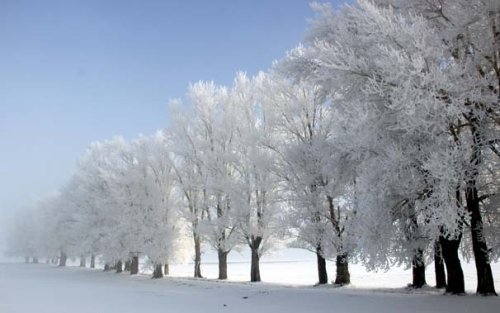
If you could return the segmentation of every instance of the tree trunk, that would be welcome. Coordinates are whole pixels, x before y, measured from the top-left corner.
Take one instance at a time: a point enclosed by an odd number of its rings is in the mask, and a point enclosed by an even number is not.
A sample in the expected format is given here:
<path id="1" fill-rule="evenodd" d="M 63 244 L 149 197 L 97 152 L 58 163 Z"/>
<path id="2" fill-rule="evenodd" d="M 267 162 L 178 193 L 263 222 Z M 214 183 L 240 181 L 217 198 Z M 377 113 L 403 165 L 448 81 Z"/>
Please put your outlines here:
<path id="1" fill-rule="evenodd" d="M 132 261 L 129 260 L 125 261 L 124 270 L 125 271 L 130 272 L 131 270 L 131 262 Z"/>
<path id="2" fill-rule="evenodd" d="M 86 267 L 86 256 L 84 255 L 83 254 L 80 258 L 80 265 L 78 266 L 82 267 Z"/>
<path id="3" fill-rule="evenodd" d="M 472 151 L 472 155 L 470 163 L 472 169 L 468 178 L 465 192 L 467 209 L 470 215 L 471 231 L 474 254 L 477 274 L 477 294 L 486 296 L 497 295 L 494 286 L 494 282 L 489 259 L 487 244 L 483 235 L 483 224 L 480 209 L 480 203 L 478 195 L 478 191 L 476 185 L 476 181 L 479 174 L 478 167 L 481 161 L 481 149 L 483 145 L 481 135 L 475 126 L 471 126 L 471 133 L 473 138 Z M 475 116 L 472 120 L 476 121 Z"/>
<path id="4" fill-rule="evenodd" d="M 104 271 L 110 271 L 111 269 L 110 265 L 108 264 L 110 263 L 105 263 L 104 267 Z"/>
<path id="5" fill-rule="evenodd" d="M 340 286 L 350 284 L 350 275 L 348 265 L 348 253 L 343 253 L 345 254 L 337 255 L 336 260 L 336 275 L 335 284 Z"/>
<path id="6" fill-rule="evenodd" d="M 444 262 L 442 255 L 441 246 L 439 242 L 440 241 L 435 241 L 434 246 L 434 262 L 435 270 L 436 284 L 436 288 L 445 288 L 446 286 L 446 278 Z"/>
<path id="7" fill-rule="evenodd" d="M 412 277 L 413 275 L 412 283 L 412 287 L 415 288 L 422 288 L 425 284 L 426 286 L 425 273 L 425 266 L 423 252 L 421 249 L 417 249 L 415 252 L 412 262 Z"/>
<path id="8" fill-rule="evenodd" d="M 169 275 L 169 264 L 168 262 L 164 264 L 164 274 L 165 276 Z"/>
<path id="9" fill-rule="evenodd" d="M 261 281 L 260 272 L 260 261 L 259 248 L 260 246 L 262 241 L 262 237 L 259 236 L 255 237 L 252 236 L 252 238 L 250 242 L 251 256 L 251 282 L 259 282 Z"/>
<path id="10" fill-rule="evenodd" d="M 260 272 L 260 265 L 259 263 L 260 259 L 258 249 L 251 248 L 251 282 L 259 282 L 261 281 Z"/>
<path id="11" fill-rule="evenodd" d="M 228 252 L 223 250 L 224 249 L 219 248 L 217 252 L 218 252 L 218 268 L 219 270 L 218 279 L 223 280 L 227 279 L 227 258 Z"/>
<path id="12" fill-rule="evenodd" d="M 466 194 L 466 200 L 468 212 L 470 213 L 470 218 L 472 239 L 477 275 L 477 294 L 487 296 L 497 295 L 495 290 L 493 276 L 488 253 L 489 251 L 483 235 L 483 224 L 481 214 L 479 208 L 479 202 L 477 190 L 474 185 L 467 187 Z"/>
<path id="13" fill-rule="evenodd" d="M 90 268 L 95 268 L 95 255 L 93 254 L 91 254 L 90 264 Z"/>
<path id="14" fill-rule="evenodd" d="M 464 278 L 460 260 L 458 256 L 458 250 L 461 239 L 461 235 L 456 239 L 447 239 L 442 236 L 440 238 L 440 243 L 441 245 L 443 258 L 445 262 L 446 270 L 448 275 L 447 279 L 446 292 L 453 294 L 465 294 L 464 285 Z"/>
<path id="15" fill-rule="evenodd" d="M 319 280 L 318 284 L 327 284 L 328 282 L 328 277 L 325 258 L 322 255 L 322 249 L 320 245 L 316 248 L 318 275 Z"/>
<path id="16" fill-rule="evenodd" d="M 155 264 L 152 278 L 154 279 L 161 278 L 163 277 L 162 264 Z"/>
<path id="17" fill-rule="evenodd" d="M 194 264 L 194 277 L 197 278 L 202 278 L 201 267 L 201 241 L 200 237 L 197 233 L 193 232 L 194 242 L 195 253 Z"/>
<path id="18" fill-rule="evenodd" d="M 123 272 L 123 268 L 122 261 L 120 260 L 116 263 L 115 267 L 116 269 L 116 273 L 120 273 Z"/>
<path id="19" fill-rule="evenodd" d="M 32 263 L 36 264 L 40 262 L 39 261 L 37 257 L 33 257 Z"/>
<path id="20" fill-rule="evenodd" d="M 133 275 L 138 274 L 139 270 L 139 258 L 138 256 L 134 256 L 133 255 L 132 260 L 130 267 L 130 274 Z"/>
<path id="21" fill-rule="evenodd" d="M 62 267 L 66 266 L 67 257 L 65 253 L 63 252 L 61 252 L 59 263 L 59 266 Z"/>

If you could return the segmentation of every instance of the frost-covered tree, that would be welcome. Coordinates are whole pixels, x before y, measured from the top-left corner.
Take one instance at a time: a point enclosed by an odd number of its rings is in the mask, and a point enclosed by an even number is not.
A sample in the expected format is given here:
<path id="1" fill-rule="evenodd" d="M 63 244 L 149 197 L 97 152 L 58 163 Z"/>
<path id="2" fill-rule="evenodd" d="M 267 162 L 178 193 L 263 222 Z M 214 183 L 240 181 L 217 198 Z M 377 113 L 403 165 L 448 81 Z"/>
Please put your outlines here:
<path id="1" fill-rule="evenodd" d="M 297 244 L 315 252 L 317 256 L 319 281 L 322 284 L 328 282 L 326 267 L 326 258 L 335 257 L 337 261 L 337 274 L 336 283 L 340 285 L 349 283 L 348 259 L 353 247 L 350 237 L 350 220 L 354 211 L 352 199 L 353 172 L 347 160 L 334 166 L 335 162 L 343 161 L 343 154 L 331 144 L 333 134 L 334 116 L 321 88 L 304 82 L 296 84 L 292 84 L 284 78 L 277 75 L 269 75 L 262 79 L 260 99 L 266 113 L 266 122 L 271 134 L 267 146 L 278 162 L 276 170 L 283 188 L 283 196 L 289 204 L 288 217 L 289 225 L 294 229 L 293 233 L 297 238 Z"/>
<path id="2" fill-rule="evenodd" d="M 86 179 L 87 197 L 91 203 L 90 210 L 95 204 L 95 216 L 90 215 L 89 218 L 95 222 L 93 229 L 99 238 L 99 252 L 103 261 L 107 264 L 114 264 L 121 260 L 125 260 L 130 257 L 129 253 L 140 251 L 139 243 L 135 239 L 135 217 L 133 207 L 134 202 L 131 188 L 130 169 L 134 161 L 130 146 L 123 138 L 118 137 L 111 140 L 93 143 L 89 148 L 86 154 L 80 162 L 81 173 Z"/>
<path id="3" fill-rule="evenodd" d="M 188 214 L 195 241 L 195 277 L 199 272 L 199 236 L 203 235 L 211 246 L 217 251 L 219 259 L 219 279 L 227 279 L 227 255 L 237 245 L 244 243 L 250 247 L 252 254 L 251 281 L 260 281 L 259 259 L 276 238 L 276 218 L 278 214 L 275 192 L 277 188 L 276 177 L 272 170 L 271 156 L 265 144 L 267 133 L 265 126 L 265 118 L 256 97 L 256 80 L 247 78 L 244 74 L 238 74 L 231 89 L 201 82 L 190 87 L 189 96 L 192 107 L 191 112 L 183 112 L 177 109 L 172 131 L 175 171 L 181 192 L 189 209 Z M 179 107 L 178 101 L 172 105 Z"/>
<path id="4" fill-rule="evenodd" d="M 59 266 L 66 266 L 66 262 L 68 258 L 75 250 L 78 245 L 78 238 L 75 232 L 76 221 L 73 215 L 73 206 L 64 198 L 60 192 L 55 192 L 40 199 L 36 204 L 37 208 L 36 217 L 40 223 L 40 231 L 38 235 L 37 249 L 45 256 L 55 257 L 59 259 Z"/>
<path id="5" fill-rule="evenodd" d="M 170 160 L 173 174 L 173 179 L 175 180 L 177 193 L 182 200 L 179 201 L 184 208 L 181 213 L 189 224 L 193 240 L 194 248 L 194 277 L 201 278 L 202 234 L 200 227 L 200 223 L 207 217 L 207 213 L 205 204 L 207 196 L 206 181 L 206 172 L 203 167 L 203 162 L 199 144 L 201 143 L 197 138 L 197 134 L 191 118 L 191 111 L 184 111 L 180 110 L 180 104 L 177 100 L 171 102 L 172 125 L 169 131 L 169 135 L 171 148 Z"/>
<path id="6" fill-rule="evenodd" d="M 473 220 L 470 201 L 462 201 L 462 192 L 466 199 L 471 197 L 471 173 L 477 171 L 476 157 L 466 150 L 475 140 L 473 135 L 468 139 L 457 138 L 457 130 L 471 123 L 471 106 L 480 108 L 472 117 L 483 116 L 493 122 L 495 114 L 494 104 L 499 101 L 494 92 L 496 87 L 471 71 L 471 64 L 455 56 L 456 52 L 448 47 L 449 38 L 443 38 L 425 15 L 396 12 L 392 6 L 382 7 L 367 1 L 359 1 L 357 5 L 344 7 L 337 14 L 326 5 L 315 5 L 320 15 L 314 22 L 305 46 L 301 46 L 291 53 L 283 67 L 290 74 L 321 86 L 335 103 L 336 110 L 346 129 L 346 142 L 356 142 L 352 155 L 360 161 L 355 186 L 362 187 L 356 195 L 360 218 L 365 220 L 362 249 L 371 264 L 385 264 L 391 254 L 408 264 L 410 259 L 415 270 L 422 261 L 422 254 L 433 240 L 440 238 L 449 273 L 448 290 L 457 293 L 463 292 L 463 277 L 457 255 L 458 244 L 462 235 L 463 224 Z M 467 48 L 459 52 L 467 54 L 473 50 Z M 491 87 L 490 96 L 484 91 Z M 470 5 L 467 11 L 476 12 Z M 393 240 L 398 237 L 406 240 Z"/>
<path id="7" fill-rule="evenodd" d="M 249 80 L 244 73 L 238 73 L 229 92 L 229 100 L 234 111 L 231 119 L 237 122 L 235 133 L 232 140 L 234 144 L 230 157 L 230 165 L 235 171 L 229 191 L 234 212 L 234 219 L 237 227 L 237 231 L 251 251 L 251 266 L 250 281 L 255 282 L 261 280 L 259 263 L 261 257 L 278 243 L 281 233 L 280 224 L 282 217 L 281 202 L 279 198 L 279 180 L 275 170 L 274 153 L 268 148 L 270 137 L 267 112 L 263 109 L 262 104 L 259 100 L 260 85 L 262 80 L 262 74 Z"/>
<path id="8" fill-rule="evenodd" d="M 412 41 L 419 27 L 423 28 L 425 23 L 416 19 L 410 22 L 378 9 L 370 3 L 360 2 L 358 6 L 346 7 L 337 15 L 327 6 L 317 6 L 321 14 L 313 25 L 307 47 L 300 47 L 291 54 L 288 64 L 293 75 L 306 78 L 322 87 L 332 100 L 341 125 L 350 130 L 341 132 L 349 137 L 344 142 L 354 141 L 357 145 L 350 151 L 351 157 L 362 162 L 357 170 L 356 185 L 360 192 L 357 199 L 359 206 L 358 215 L 366 220 L 364 227 L 367 237 L 375 239 L 380 233 L 386 237 L 384 248 L 374 242 L 368 242 L 363 246 L 365 255 L 375 264 L 382 264 L 387 261 L 399 232 L 421 232 L 416 214 L 414 201 L 426 188 L 424 181 L 419 184 L 414 179 L 419 173 L 418 163 L 407 159 L 411 152 L 405 150 L 404 142 L 413 141 L 419 128 L 407 115 L 428 112 L 414 110 L 417 104 L 414 98 L 423 102 L 433 96 L 411 89 L 415 85 L 400 86 L 399 82 L 411 82 L 403 75 L 409 76 L 421 67 L 426 67 L 425 60 L 417 59 L 420 63 L 412 61 L 414 56 L 419 56 L 421 43 Z M 425 240 L 424 246 L 410 248 L 407 244 L 401 251 L 410 251 L 410 255 L 425 249 Z M 408 45 L 408 55 L 398 49 L 402 45 Z M 414 234 L 407 233 L 403 238 L 415 238 Z M 410 246 L 415 245 L 415 240 L 408 240 Z M 402 184 L 402 178 L 407 180 L 409 184 Z M 357 119 L 362 123 L 351 123 Z M 405 227 L 409 222 L 413 227 Z M 422 238 L 422 234 L 417 234 L 417 238 Z M 403 260 L 408 255 L 402 254 Z"/>
<path id="9" fill-rule="evenodd" d="M 97 249 L 105 261 L 113 264 L 118 262 L 117 271 L 121 270 L 121 261 L 132 260 L 131 273 L 136 273 L 138 269 L 139 255 L 146 255 L 156 267 L 155 276 L 160 276 L 162 265 L 175 260 L 177 248 L 181 246 L 178 236 L 178 226 L 173 204 L 170 198 L 173 184 L 171 164 L 168 158 L 169 148 L 165 135 L 160 132 L 153 137 L 142 137 L 129 144 L 121 138 L 92 145 L 87 154 L 80 163 L 80 178 L 87 190 L 83 197 L 87 220 L 93 222 L 91 238 L 98 238 Z"/>
<path id="10" fill-rule="evenodd" d="M 493 279 L 489 263 L 491 258 L 498 256 L 498 250 L 488 249 L 487 241 L 491 245 L 495 240 L 497 231 L 490 231 L 498 227 L 497 215 L 498 209 L 489 199 L 497 194 L 491 186 L 499 186 L 492 165 L 498 163 L 499 113 L 498 106 L 499 102 L 500 54 L 499 44 L 500 40 L 500 3 L 494 0 L 484 1 L 450 1 L 444 0 L 422 1 L 375 1 L 389 7 L 401 14 L 418 14 L 424 17 L 445 49 L 447 60 L 446 68 L 454 69 L 452 84 L 442 90 L 444 99 L 451 105 L 455 106 L 462 112 L 450 126 L 451 135 L 456 144 L 462 146 L 464 151 L 463 160 L 464 164 L 462 188 L 464 192 L 465 204 L 470 217 L 471 240 L 476 263 L 478 281 L 477 292 L 484 295 L 495 294 Z M 486 215 L 487 226 L 482 222 Z"/>
<path id="11" fill-rule="evenodd" d="M 206 217 L 201 225 L 201 229 L 209 244 L 217 251 L 219 263 L 219 279 L 227 279 L 227 256 L 237 243 L 237 237 L 235 231 L 236 226 L 232 217 L 232 205 L 229 191 L 235 172 L 230 162 L 236 123 L 232 115 L 232 110 L 228 101 L 228 93 L 226 88 L 210 83 L 199 82 L 190 87 L 189 96 L 194 112 L 192 124 L 193 130 L 196 135 L 192 139 L 196 141 L 195 146 L 202 162 L 201 167 L 205 179 L 202 183 L 202 201 Z"/>
<path id="12" fill-rule="evenodd" d="M 169 262 L 176 260 L 183 248 L 184 241 L 179 236 L 181 229 L 174 199 L 172 199 L 174 182 L 172 164 L 169 159 L 170 147 L 166 135 L 162 132 L 158 132 L 154 137 L 142 137 L 133 142 L 134 164 L 132 169 L 133 185 L 132 193 L 136 203 L 134 210 L 140 215 L 135 223 L 141 228 L 138 232 L 143 252 L 155 266 L 154 278 L 162 277 L 162 264 L 167 270 L 164 274 L 168 274 L 168 266 Z"/>
<path id="13" fill-rule="evenodd" d="M 99 210 L 100 210 L 98 197 L 91 192 L 96 187 L 92 185 L 94 182 L 92 175 L 92 168 L 82 160 L 77 167 L 77 170 L 67 185 L 63 187 L 62 194 L 73 207 L 76 224 L 74 230 L 79 239 L 78 246 L 78 251 L 82 257 L 90 256 L 90 267 L 95 269 L 96 260 L 96 256 L 99 255 L 101 239 L 104 237 L 103 221 L 100 216 Z"/>

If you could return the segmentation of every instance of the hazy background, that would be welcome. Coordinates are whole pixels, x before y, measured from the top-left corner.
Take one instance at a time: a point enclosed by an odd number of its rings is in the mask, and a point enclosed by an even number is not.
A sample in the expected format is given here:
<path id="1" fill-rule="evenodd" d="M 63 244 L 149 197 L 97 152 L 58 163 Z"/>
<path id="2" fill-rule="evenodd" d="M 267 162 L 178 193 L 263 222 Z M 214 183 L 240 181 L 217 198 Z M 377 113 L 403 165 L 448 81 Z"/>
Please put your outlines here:
<path id="1" fill-rule="evenodd" d="M 212 80 L 220 84 L 230 84 L 237 70 L 245 71 L 250 75 L 270 67 L 273 60 L 279 59 L 300 42 L 307 27 L 307 19 L 313 15 L 308 0 L 286 0 L 196 1 L 192 0 L 138 1 L 73 1 L 69 0 L 47 1 L 0 0 L 0 255 L 3 255 L 3 235 L 9 220 L 20 208 L 57 189 L 69 178 L 77 160 L 84 152 L 90 142 L 120 135 L 130 138 L 142 133 L 147 134 L 168 125 L 167 104 L 169 99 L 182 97 L 189 83 L 201 80 Z"/>

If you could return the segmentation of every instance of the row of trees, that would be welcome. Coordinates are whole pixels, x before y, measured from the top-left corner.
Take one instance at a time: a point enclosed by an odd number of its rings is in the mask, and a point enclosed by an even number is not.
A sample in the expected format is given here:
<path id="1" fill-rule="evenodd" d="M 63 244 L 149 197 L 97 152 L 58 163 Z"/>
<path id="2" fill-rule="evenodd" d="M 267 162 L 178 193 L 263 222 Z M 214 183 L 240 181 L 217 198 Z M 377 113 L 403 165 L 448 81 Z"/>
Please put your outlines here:
<path id="1" fill-rule="evenodd" d="M 136 269 L 139 255 L 145 255 L 155 267 L 155 276 L 160 276 L 163 265 L 176 261 L 188 254 L 186 247 L 194 247 L 194 277 L 201 277 L 202 247 L 208 245 L 216 251 L 219 259 L 219 279 L 227 279 L 227 256 L 234 248 L 246 245 L 252 252 L 251 281 L 260 281 L 259 258 L 280 241 L 316 252 L 319 283 L 327 283 L 326 259 L 336 259 L 336 283 L 342 285 L 350 282 L 348 262 L 361 261 L 369 268 L 387 268 L 395 264 L 411 267 L 413 271 L 413 287 L 425 285 L 425 265 L 434 260 L 437 286 L 456 294 L 464 293 L 464 279 L 458 254 L 475 258 L 478 282 L 477 293 L 484 295 L 496 295 L 490 261 L 498 258 L 499 227 L 500 61 L 500 4 L 495 0 L 476 1 L 456 0 L 364 0 L 334 12 L 329 5 L 314 4 L 317 15 L 303 44 L 292 51 L 267 74 L 263 72 L 251 79 L 239 73 L 230 88 L 203 82 L 192 85 L 188 92 L 189 105 L 172 100 L 170 127 L 150 137 L 144 137 L 128 142 L 120 138 L 91 145 L 71 180 L 59 193 L 41 201 L 36 210 L 21 218 L 11 237 L 12 253 L 33 256 L 59 256 L 97 255 L 111 265 L 130 261 Z"/>

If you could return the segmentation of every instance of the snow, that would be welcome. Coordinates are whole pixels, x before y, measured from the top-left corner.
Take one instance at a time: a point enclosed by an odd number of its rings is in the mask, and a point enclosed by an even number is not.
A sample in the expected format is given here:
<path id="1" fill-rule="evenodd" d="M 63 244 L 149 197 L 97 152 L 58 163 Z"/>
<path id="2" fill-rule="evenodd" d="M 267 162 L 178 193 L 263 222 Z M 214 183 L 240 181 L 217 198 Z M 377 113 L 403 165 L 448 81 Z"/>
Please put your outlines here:
<path id="1" fill-rule="evenodd" d="M 417 292 L 403 288 L 411 277 L 410 272 L 397 268 L 387 272 L 367 272 L 358 265 L 351 266 L 353 285 L 346 288 L 335 288 L 331 286 L 312 287 L 315 277 L 315 263 L 306 258 L 289 262 L 280 262 L 278 255 L 262 264 L 262 276 L 266 283 L 255 283 L 241 282 L 248 279 L 248 263 L 232 261 L 229 265 L 229 275 L 234 281 L 223 282 L 210 279 L 216 275 L 216 263 L 204 264 L 202 270 L 209 279 L 186 278 L 191 274 L 191 265 L 171 265 L 172 277 L 156 280 L 150 279 L 149 275 L 131 276 L 125 273 L 119 274 L 75 267 L 60 268 L 44 264 L 30 264 L 0 263 L 0 313 L 48 312 L 53 313 L 81 312 L 112 313 L 142 312 L 279 312 L 390 312 L 497 312 L 500 301 L 499 297 L 479 297 L 472 295 L 474 284 L 474 264 L 464 264 L 467 289 L 471 294 L 464 296 L 443 296 L 441 291 L 429 287 Z M 493 264 L 497 289 L 500 284 L 500 264 Z M 432 265 L 427 270 L 427 281 L 432 284 Z M 335 273 L 330 265 L 330 275 Z"/>
<path id="2" fill-rule="evenodd" d="M 311 286 L 317 282 L 316 254 L 303 249 L 288 248 L 276 251 L 269 255 L 265 255 L 262 259 L 260 268 L 262 280 L 267 283 L 282 284 L 296 286 Z M 411 282 L 411 271 L 401 267 L 393 267 L 388 271 L 380 270 L 376 272 L 368 271 L 360 264 L 349 264 L 352 285 L 348 288 L 367 289 L 401 289 Z M 229 262 L 228 269 L 229 279 L 233 281 L 246 282 L 250 277 L 250 254 L 245 250 L 241 252 L 231 252 L 228 257 Z M 474 294 L 477 282 L 475 264 L 461 260 L 465 279 L 465 288 L 467 293 Z M 203 277 L 216 280 L 218 272 L 217 257 L 209 252 L 203 257 L 202 268 Z M 193 269 L 193 264 L 179 264 L 170 266 L 172 277 L 192 277 Z M 429 285 L 434 285 L 435 281 L 434 270 L 434 264 L 430 263 L 426 269 L 426 280 Z M 492 269 L 496 287 L 500 289 L 500 263 L 492 263 Z M 330 281 L 335 279 L 335 262 L 326 261 Z M 143 273 L 149 270 L 143 268 Z"/>

